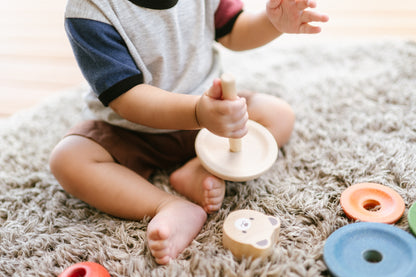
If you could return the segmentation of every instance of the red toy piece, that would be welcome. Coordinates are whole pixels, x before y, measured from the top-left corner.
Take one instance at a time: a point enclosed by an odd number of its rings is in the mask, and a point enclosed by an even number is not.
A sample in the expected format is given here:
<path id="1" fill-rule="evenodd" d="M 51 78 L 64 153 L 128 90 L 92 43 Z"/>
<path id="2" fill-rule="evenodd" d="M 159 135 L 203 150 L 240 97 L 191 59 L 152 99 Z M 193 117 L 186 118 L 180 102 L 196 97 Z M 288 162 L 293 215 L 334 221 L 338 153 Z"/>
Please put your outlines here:
<path id="1" fill-rule="evenodd" d="M 83 262 L 72 265 L 68 268 L 57 277 L 110 277 L 110 275 L 106 269 L 102 265 L 92 262 Z"/>

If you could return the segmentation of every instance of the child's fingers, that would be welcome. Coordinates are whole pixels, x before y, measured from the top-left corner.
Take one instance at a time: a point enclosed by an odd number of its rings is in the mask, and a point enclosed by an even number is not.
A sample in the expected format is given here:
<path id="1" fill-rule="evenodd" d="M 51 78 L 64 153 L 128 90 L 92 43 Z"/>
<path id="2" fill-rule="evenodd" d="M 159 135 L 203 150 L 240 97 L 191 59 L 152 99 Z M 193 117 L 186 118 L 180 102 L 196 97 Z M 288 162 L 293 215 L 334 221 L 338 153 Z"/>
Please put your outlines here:
<path id="1" fill-rule="evenodd" d="M 300 10 L 303 10 L 307 8 L 315 8 L 316 6 L 316 1 L 314 0 L 295 0 L 296 7 Z"/>
<path id="2" fill-rule="evenodd" d="M 213 81 L 213 85 L 205 92 L 206 95 L 214 99 L 221 99 L 222 94 L 221 85 L 221 80 L 217 78 Z"/>
<path id="3" fill-rule="evenodd" d="M 281 4 L 281 0 L 269 0 L 267 4 L 267 7 L 271 9 L 275 9 L 276 8 Z"/>
<path id="4" fill-rule="evenodd" d="M 317 26 L 310 25 L 309 23 L 312 22 L 326 22 L 330 19 L 327 15 L 317 12 L 308 10 L 303 12 L 301 17 L 301 21 L 304 23 L 300 25 L 299 31 L 300 33 L 311 34 L 315 34 L 321 32 L 321 27 Z"/>
<path id="5" fill-rule="evenodd" d="M 240 121 L 235 123 L 230 133 L 228 133 L 227 137 L 232 138 L 240 138 L 246 135 L 248 131 L 247 121 L 248 119 L 248 115 L 246 118 L 242 118 Z"/>
<path id="6" fill-rule="evenodd" d="M 308 10 L 303 12 L 301 17 L 301 21 L 305 23 L 314 22 L 326 22 L 330 19 L 329 18 L 327 15 L 317 12 Z"/>
<path id="7" fill-rule="evenodd" d="M 308 7 L 311 8 L 316 8 L 317 6 L 317 2 L 314 0 L 309 0 L 308 3 Z"/>
<path id="8" fill-rule="evenodd" d="M 314 26 L 307 23 L 305 23 L 300 26 L 300 33 L 309 34 L 316 34 L 321 32 L 321 27 L 317 26 Z"/>

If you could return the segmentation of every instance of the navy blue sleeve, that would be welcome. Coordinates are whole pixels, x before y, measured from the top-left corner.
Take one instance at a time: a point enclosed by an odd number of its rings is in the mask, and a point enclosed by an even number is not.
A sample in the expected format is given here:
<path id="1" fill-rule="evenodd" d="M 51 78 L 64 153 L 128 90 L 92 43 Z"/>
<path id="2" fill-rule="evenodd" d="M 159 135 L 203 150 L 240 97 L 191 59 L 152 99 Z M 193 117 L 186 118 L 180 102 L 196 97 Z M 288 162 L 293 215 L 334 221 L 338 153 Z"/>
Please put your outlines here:
<path id="1" fill-rule="evenodd" d="M 103 105 L 108 106 L 110 102 L 130 89 L 139 84 L 143 83 L 143 76 L 132 58 L 124 41 L 114 27 L 108 24 L 101 22 L 87 19 L 75 18 L 65 18 L 65 28 L 78 64 L 84 76 Z"/>

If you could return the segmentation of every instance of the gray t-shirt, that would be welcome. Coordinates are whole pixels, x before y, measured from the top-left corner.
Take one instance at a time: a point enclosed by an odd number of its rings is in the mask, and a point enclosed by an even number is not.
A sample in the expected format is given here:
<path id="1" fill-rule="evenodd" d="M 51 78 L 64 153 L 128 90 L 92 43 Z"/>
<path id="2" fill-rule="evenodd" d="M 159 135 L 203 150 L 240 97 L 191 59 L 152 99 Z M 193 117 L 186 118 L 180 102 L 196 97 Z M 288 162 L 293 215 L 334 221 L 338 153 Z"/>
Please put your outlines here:
<path id="1" fill-rule="evenodd" d="M 220 65 L 218 52 L 215 48 L 215 40 L 220 32 L 222 36 L 230 31 L 242 8 L 241 0 L 193 0 L 151 1 L 115 0 L 69 0 L 65 11 L 65 27 L 80 68 L 91 87 L 91 91 L 85 95 L 86 105 L 85 114 L 88 119 L 102 120 L 112 124 L 134 130 L 148 132 L 164 132 L 168 130 L 160 130 L 136 124 L 123 119 L 107 106 L 110 102 L 136 85 L 143 83 L 176 93 L 199 95 L 208 89 L 214 78 L 220 75 Z"/>

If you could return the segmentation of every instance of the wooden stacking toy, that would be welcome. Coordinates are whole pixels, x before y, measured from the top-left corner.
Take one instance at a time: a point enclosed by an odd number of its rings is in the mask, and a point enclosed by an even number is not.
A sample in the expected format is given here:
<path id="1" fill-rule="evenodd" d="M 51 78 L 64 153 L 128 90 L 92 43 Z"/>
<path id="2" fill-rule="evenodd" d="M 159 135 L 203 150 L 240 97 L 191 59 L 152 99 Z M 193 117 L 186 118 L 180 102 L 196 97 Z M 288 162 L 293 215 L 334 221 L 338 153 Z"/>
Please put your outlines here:
<path id="1" fill-rule="evenodd" d="M 396 191 L 386 186 L 373 183 L 359 183 L 347 188 L 341 195 L 340 203 L 344 211 L 348 217 L 356 220 L 370 222 L 375 222 L 392 224 L 393 223 L 400 219 L 404 212 L 405 206 L 403 199 Z"/>
<path id="2" fill-rule="evenodd" d="M 106 269 L 101 265 L 93 262 L 82 262 L 73 265 L 69 267 L 63 272 L 57 277 L 110 277 L 110 275 Z"/>
<path id="3" fill-rule="evenodd" d="M 263 126 L 249 119 L 248 124 L 248 133 L 242 139 L 229 139 L 215 135 L 206 129 L 202 129 L 198 134 L 195 143 L 195 148 L 197 155 L 205 169 L 214 175 L 228 181 L 245 181 L 257 178 L 265 172 L 272 166 L 276 159 L 278 154 L 278 146 L 272 134 Z M 223 98 L 229 100 L 235 100 L 237 96 L 234 77 L 229 74 L 222 74 L 221 81 L 223 94 Z"/>
<path id="4" fill-rule="evenodd" d="M 262 257 L 269 255 L 274 245 L 278 240 L 280 228 L 280 220 L 273 216 L 268 216 L 260 212 L 251 210 L 238 210 L 229 214 L 226 219 L 223 226 L 223 246 L 231 251 L 236 258 L 240 259 L 243 257 L 251 257 L 255 258 Z"/>
<path id="5" fill-rule="evenodd" d="M 370 276 L 385 277 L 389 276 L 412 277 L 416 276 L 416 239 L 406 231 L 388 224 L 369 222 L 360 222 L 347 225 L 337 230 L 331 234 L 325 242 L 324 251 L 324 260 L 332 276 Z"/>

